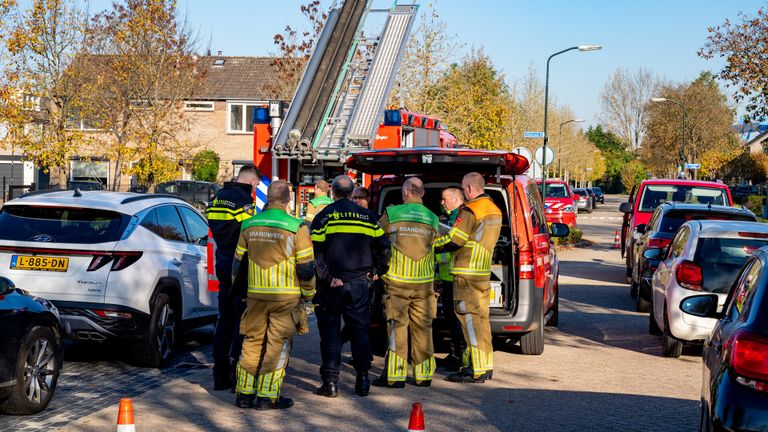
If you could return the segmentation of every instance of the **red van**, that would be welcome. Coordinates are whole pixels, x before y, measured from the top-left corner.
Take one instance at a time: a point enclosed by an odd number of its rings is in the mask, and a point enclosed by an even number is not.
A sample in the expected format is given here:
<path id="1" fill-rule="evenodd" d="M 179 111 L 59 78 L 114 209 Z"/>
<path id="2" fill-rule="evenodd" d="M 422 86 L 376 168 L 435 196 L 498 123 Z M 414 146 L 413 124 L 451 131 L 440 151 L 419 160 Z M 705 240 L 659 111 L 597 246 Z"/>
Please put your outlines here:
<path id="1" fill-rule="evenodd" d="M 572 228 L 576 226 L 577 214 L 577 208 L 576 197 L 567 182 L 557 179 L 547 179 L 546 196 L 544 199 L 545 204 L 546 218 L 548 223 L 556 222 L 565 224 Z M 541 183 L 541 179 L 537 179 L 537 183 L 540 187 Z"/>
<path id="2" fill-rule="evenodd" d="M 448 186 L 460 186 L 464 174 L 474 171 L 485 175 L 486 192 L 502 211 L 503 223 L 501 232 L 493 253 L 491 284 L 490 321 L 493 334 L 519 338 L 522 353 L 536 355 L 541 354 L 544 348 L 543 329 L 545 325 L 557 325 L 559 305 L 558 286 L 559 262 L 550 241 L 551 236 L 566 236 L 569 228 L 561 223 L 547 224 L 543 204 L 535 181 L 524 175 L 529 163 L 524 157 L 509 152 L 462 149 L 405 148 L 399 149 L 364 151 L 353 154 L 346 162 L 347 167 L 375 176 L 370 187 L 370 209 L 382 215 L 387 206 L 401 204 L 401 187 L 409 176 L 418 176 L 425 184 L 424 204 L 436 214 L 440 214 L 441 191 Z M 440 328 L 441 307 L 434 328 Z"/>

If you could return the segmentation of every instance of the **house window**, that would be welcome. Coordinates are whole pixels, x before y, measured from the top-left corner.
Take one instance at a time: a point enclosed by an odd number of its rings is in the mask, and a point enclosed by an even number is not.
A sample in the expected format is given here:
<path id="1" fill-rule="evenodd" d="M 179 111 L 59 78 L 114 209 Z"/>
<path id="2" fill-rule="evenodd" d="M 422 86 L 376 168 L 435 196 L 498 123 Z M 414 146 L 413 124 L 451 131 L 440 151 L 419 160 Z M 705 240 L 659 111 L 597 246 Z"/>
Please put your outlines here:
<path id="1" fill-rule="evenodd" d="M 254 110 L 258 107 L 266 107 L 266 102 L 228 102 L 228 133 L 248 133 L 253 132 L 254 128 L 253 118 Z"/>
<path id="2" fill-rule="evenodd" d="M 100 130 L 94 119 L 82 118 L 80 117 L 79 113 L 75 112 L 69 115 L 67 121 L 67 128 L 72 129 L 86 131 L 91 131 Z"/>
<path id="3" fill-rule="evenodd" d="M 184 101 L 184 111 L 214 111 L 214 101 Z"/>

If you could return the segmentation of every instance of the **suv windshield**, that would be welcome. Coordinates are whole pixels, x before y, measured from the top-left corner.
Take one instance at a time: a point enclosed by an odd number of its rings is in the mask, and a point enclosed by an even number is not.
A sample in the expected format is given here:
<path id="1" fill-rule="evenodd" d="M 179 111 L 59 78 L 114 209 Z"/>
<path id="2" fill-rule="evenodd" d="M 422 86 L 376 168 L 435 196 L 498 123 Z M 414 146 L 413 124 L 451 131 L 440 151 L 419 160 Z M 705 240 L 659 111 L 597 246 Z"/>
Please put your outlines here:
<path id="1" fill-rule="evenodd" d="M 639 211 L 644 212 L 651 212 L 662 203 L 667 202 L 694 203 L 730 206 L 731 205 L 726 196 L 725 189 L 696 186 L 674 185 L 648 185 L 644 188 Z"/>
<path id="2" fill-rule="evenodd" d="M 727 293 L 733 281 L 747 258 L 759 248 L 768 244 L 768 240 L 751 238 L 730 238 L 712 237 L 712 238 L 699 238 L 694 257 L 694 261 L 701 266 L 703 277 L 703 291 L 718 293 Z"/>
<path id="3" fill-rule="evenodd" d="M 668 233 L 675 233 L 684 222 L 691 220 L 725 220 L 748 221 L 757 222 L 756 216 L 745 214 L 723 213 L 712 211 L 702 211 L 680 210 L 668 212 L 662 219 L 659 224 L 658 231 Z"/>
<path id="4" fill-rule="evenodd" d="M 551 198 L 549 197 L 558 198 L 569 198 L 567 187 L 563 184 L 548 184 L 546 188 L 546 197 Z"/>
<path id="5" fill-rule="evenodd" d="M 51 207 L 16 205 L 4 206 L 0 212 L 0 240 L 90 244 L 106 242 L 114 242 L 119 240 L 125 227 L 130 219 L 127 215 L 112 211 L 71 207 Z"/>

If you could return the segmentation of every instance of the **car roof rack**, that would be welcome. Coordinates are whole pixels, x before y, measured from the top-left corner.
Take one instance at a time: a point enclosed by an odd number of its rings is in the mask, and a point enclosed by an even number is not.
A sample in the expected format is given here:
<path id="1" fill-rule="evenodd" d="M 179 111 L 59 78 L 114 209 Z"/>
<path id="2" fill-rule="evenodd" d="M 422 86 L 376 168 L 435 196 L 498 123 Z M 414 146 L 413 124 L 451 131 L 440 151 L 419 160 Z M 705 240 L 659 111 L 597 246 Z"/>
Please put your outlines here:
<path id="1" fill-rule="evenodd" d="M 154 193 L 152 194 L 138 194 L 135 196 L 124 198 L 121 202 L 121 204 L 126 204 L 147 199 L 160 198 L 166 198 L 179 200 L 183 202 L 187 201 L 177 195 L 161 193 Z"/>

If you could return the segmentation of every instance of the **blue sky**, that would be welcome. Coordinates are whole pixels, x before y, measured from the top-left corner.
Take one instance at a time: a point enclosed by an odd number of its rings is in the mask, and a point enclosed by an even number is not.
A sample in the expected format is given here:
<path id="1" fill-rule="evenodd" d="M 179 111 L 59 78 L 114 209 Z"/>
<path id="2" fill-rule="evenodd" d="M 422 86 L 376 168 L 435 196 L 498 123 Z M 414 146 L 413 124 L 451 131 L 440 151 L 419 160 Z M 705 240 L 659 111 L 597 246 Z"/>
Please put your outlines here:
<path id="1" fill-rule="evenodd" d="M 534 1 L 510 0 L 504 1 L 476 0 L 472 2 L 453 0 L 419 1 L 424 11 L 429 3 L 433 3 L 452 34 L 467 47 L 483 47 L 509 82 L 522 78 L 532 64 L 543 81 L 547 56 L 567 47 L 583 44 L 601 44 L 604 49 L 594 52 L 570 52 L 552 59 L 550 77 L 550 93 L 560 104 L 568 104 L 577 116 L 586 119 L 585 127 L 598 121 L 600 109 L 599 96 L 601 88 L 617 67 L 633 69 L 643 67 L 674 83 L 694 80 L 702 70 L 718 70 L 723 64 L 718 60 L 704 61 L 695 52 L 704 45 L 707 35 L 707 27 L 721 24 L 726 18 L 735 19 L 740 11 L 752 15 L 767 2 L 751 0 L 670 0 Z M 186 9 L 190 23 L 199 30 L 202 46 L 211 46 L 213 52 L 220 50 L 226 55 L 269 55 L 273 53 L 272 36 L 283 29 L 286 24 L 304 25 L 299 9 L 304 0 L 180 0 L 180 8 Z M 377 5 L 391 4 L 391 0 L 377 0 Z M 101 0 L 94 0 L 92 6 L 101 6 Z M 323 0 L 322 4 L 327 7 L 332 1 Z"/>

